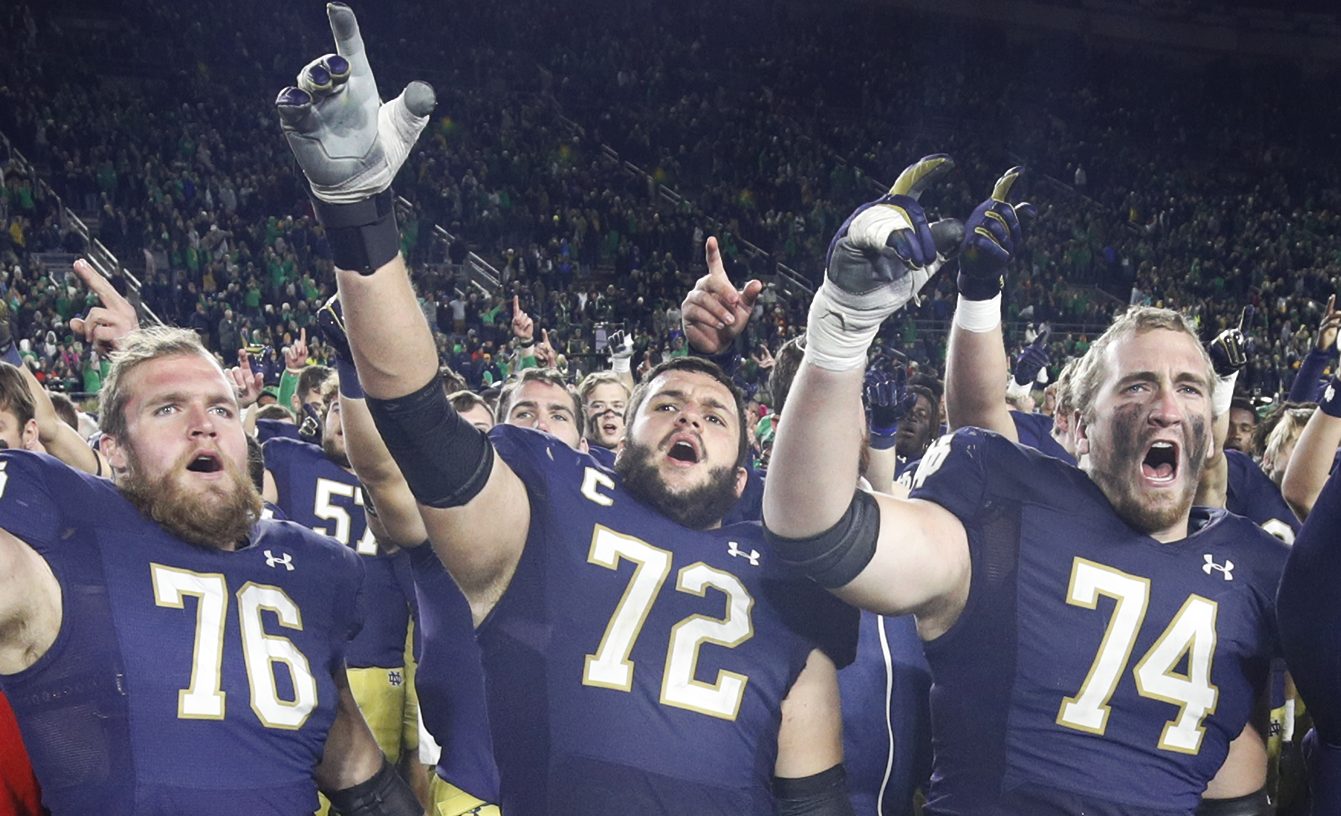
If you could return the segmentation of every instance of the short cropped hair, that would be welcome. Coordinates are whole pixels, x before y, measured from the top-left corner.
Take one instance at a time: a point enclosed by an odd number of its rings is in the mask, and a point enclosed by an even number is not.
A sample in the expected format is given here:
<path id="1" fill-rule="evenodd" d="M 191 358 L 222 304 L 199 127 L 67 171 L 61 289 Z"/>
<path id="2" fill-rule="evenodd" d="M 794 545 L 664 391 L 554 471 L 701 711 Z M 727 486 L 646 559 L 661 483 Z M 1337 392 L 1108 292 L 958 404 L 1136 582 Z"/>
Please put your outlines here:
<path id="1" fill-rule="evenodd" d="M 447 395 L 454 410 L 461 413 L 480 406 L 493 417 L 493 408 L 484 398 L 468 390 L 459 390 Z"/>
<path id="2" fill-rule="evenodd" d="M 127 429 L 125 410 L 130 397 L 125 378 L 140 366 L 158 359 L 174 356 L 198 355 L 210 361 L 215 367 L 219 367 L 217 360 L 203 345 L 198 334 L 191 330 L 165 326 L 155 326 L 136 330 L 123 339 L 121 348 L 112 355 L 110 370 L 100 392 L 100 429 L 105 435 L 123 439 Z"/>
<path id="3" fill-rule="evenodd" d="M 1069 416 L 1075 409 L 1074 383 L 1075 372 L 1079 365 L 1080 358 L 1073 358 L 1064 365 L 1053 386 L 1055 390 L 1054 416 L 1058 415 Z"/>
<path id="4" fill-rule="evenodd" d="M 461 391 L 467 390 L 468 385 L 464 377 L 463 377 L 448 365 L 441 365 L 439 368 L 439 375 L 443 382 L 445 392 L 450 396 Z"/>
<path id="5" fill-rule="evenodd" d="M 79 429 L 78 409 L 68 396 L 59 392 L 49 392 L 49 397 L 58 416 L 68 425 L 78 431 Z"/>
<path id="6" fill-rule="evenodd" d="M 803 334 L 789 340 L 780 347 L 774 357 L 775 362 L 769 380 L 769 390 L 772 396 L 771 409 L 780 415 L 804 356 L 805 335 Z"/>
<path id="7" fill-rule="evenodd" d="M 632 393 L 625 412 L 626 427 L 632 425 L 638 411 L 650 392 L 651 385 L 661 374 L 674 371 L 682 371 L 703 374 L 712 378 L 725 387 L 732 395 L 739 431 L 738 453 L 735 467 L 747 467 L 750 454 L 749 431 L 744 420 L 745 411 L 742 393 L 720 367 L 710 360 L 690 355 L 670 358 L 654 367 Z"/>
<path id="8" fill-rule="evenodd" d="M 305 402 L 312 391 L 320 389 L 333 374 L 335 370 L 322 365 L 306 366 L 299 375 L 296 393 L 300 403 Z"/>
<path id="9" fill-rule="evenodd" d="M 0 363 L 0 410 L 5 410 L 15 414 L 20 431 L 35 415 L 34 397 L 27 381 L 18 367 L 8 363 Z"/>
<path id="10" fill-rule="evenodd" d="M 561 388 L 567 393 L 572 401 L 572 408 L 579 437 L 585 434 L 585 413 L 582 409 L 582 403 L 577 393 L 557 369 L 549 368 L 530 368 L 522 371 L 518 378 L 504 386 L 499 396 L 495 417 L 497 424 L 506 424 L 516 394 L 522 385 L 529 382 L 541 382 Z"/>
<path id="11" fill-rule="evenodd" d="M 1191 337 L 1199 351 L 1204 368 L 1203 375 L 1208 389 L 1214 386 L 1216 377 L 1209 355 L 1198 338 L 1196 330 L 1187 316 L 1174 310 L 1144 306 L 1134 306 L 1122 315 L 1094 342 L 1073 373 L 1071 388 L 1075 407 L 1087 421 L 1093 419 L 1095 402 L 1100 388 L 1107 375 L 1106 350 L 1120 339 L 1156 330 L 1167 330 L 1184 333 Z"/>
<path id="12" fill-rule="evenodd" d="M 277 403 L 274 403 L 261 407 L 257 411 L 256 418 L 259 419 L 286 421 L 291 423 L 295 421 L 293 412 L 288 408 Z"/>
<path id="13" fill-rule="evenodd" d="M 621 377 L 613 371 L 605 370 L 593 372 L 584 377 L 577 389 L 580 401 L 585 405 L 591 392 L 601 385 L 608 384 L 616 384 L 626 391 L 626 398 L 630 395 L 627 386 Z"/>

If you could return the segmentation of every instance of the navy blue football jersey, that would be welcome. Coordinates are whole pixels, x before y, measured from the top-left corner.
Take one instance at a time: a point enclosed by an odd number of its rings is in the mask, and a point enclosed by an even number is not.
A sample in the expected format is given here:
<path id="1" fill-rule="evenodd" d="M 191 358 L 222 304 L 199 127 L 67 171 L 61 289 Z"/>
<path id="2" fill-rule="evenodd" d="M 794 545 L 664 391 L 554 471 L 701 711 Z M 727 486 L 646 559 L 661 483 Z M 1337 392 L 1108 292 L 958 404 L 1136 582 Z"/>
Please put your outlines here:
<path id="1" fill-rule="evenodd" d="M 1053 423 L 1051 416 L 1039 413 L 1028 413 L 1012 410 L 1010 415 L 1015 427 L 1020 444 L 1031 447 L 1046 455 L 1054 457 L 1071 464 L 1075 464 L 1075 458 L 1063 448 L 1052 435 Z"/>
<path id="2" fill-rule="evenodd" d="M 1236 450 L 1225 450 L 1228 469 L 1228 484 L 1226 502 L 1226 509 L 1251 520 L 1273 535 L 1288 543 L 1292 543 L 1300 528 L 1300 523 L 1282 497 L 1279 489 L 1248 455 Z"/>
<path id="3" fill-rule="evenodd" d="M 1334 472 L 1324 485 L 1294 545 L 1280 585 L 1277 607 L 1285 656 L 1299 693 L 1312 715 L 1315 729 L 1306 743 L 1310 773 L 1310 790 L 1314 798 L 1314 815 L 1341 813 L 1341 662 L 1336 658 L 1341 651 L 1341 606 L 1335 590 L 1341 577 L 1341 548 L 1337 547 L 1338 531 L 1341 527 L 1341 472 Z"/>
<path id="4" fill-rule="evenodd" d="M 402 552 L 389 556 L 380 553 L 374 534 L 367 524 L 363 489 L 355 475 L 329 459 L 320 447 L 306 442 L 280 437 L 269 440 L 263 447 L 266 468 L 273 476 L 277 492 L 277 504 L 287 518 L 353 549 L 365 561 L 364 594 L 368 600 L 366 620 L 362 631 L 349 646 L 347 661 L 351 668 L 377 667 L 396 668 L 404 665 L 404 654 L 410 616 L 410 599 L 406 597 L 406 588 L 410 586 L 408 555 Z"/>
<path id="5" fill-rule="evenodd" d="M 925 646 L 935 682 L 932 692 L 935 764 L 927 812 L 935 814 L 1190 814 L 1264 692 L 1270 660 L 1278 650 L 1272 602 L 1286 554 L 1286 546 L 1244 518 L 1219 510 L 1195 509 L 1188 538 L 1163 544 L 1128 527 L 1084 471 L 988 432 L 968 427 L 933 443 L 914 478 L 912 497 L 937 502 L 961 519 L 966 529 L 972 566 L 970 592 L 964 611 L 948 631 Z"/>
<path id="6" fill-rule="evenodd" d="M 257 433 L 257 439 L 263 444 L 273 438 L 286 438 L 300 441 L 299 430 L 297 425 L 290 421 L 270 419 L 258 419 L 256 423 Z"/>
<path id="7" fill-rule="evenodd" d="M 932 765 L 929 702 L 930 672 L 913 616 L 889 617 L 862 611 L 856 660 L 839 672 L 843 722 L 844 762 L 847 773 L 849 793 L 855 816 L 912 816 L 915 792 L 926 789 Z"/>
<path id="8" fill-rule="evenodd" d="M 489 726 L 484 674 L 468 601 L 427 544 L 410 550 L 414 586 L 418 599 L 417 631 L 421 647 L 415 681 L 423 723 L 442 749 L 435 771 L 442 779 L 488 803 L 499 802 L 499 782 Z"/>
<path id="9" fill-rule="evenodd" d="M 609 469 L 613 469 L 616 457 L 616 451 L 593 444 L 589 446 L 589 453 L 600 465 Z"/>
<path id="10" fill-rule="evenodd" d="M 857 613 L 771 557 L 758 524 L 743 524 L 700 532 L 682 527 L 628 494 L 613 474 L 549 436 L 527 429 L 498 425 L 489 433 L 496 450 L 527 486 L 531 510 L 528 539 L 511 584 L 477 632 L 483 656 L 504 811 L 512 816 L 570 813 L 594 816 L 636 813 L 773 814 L 772 784 L 782 703 L 813 649 L 824 648 L 840 667 L 851 661 Z"/>
<path id="11" fill-rule="evenodd" d="M 756 522 L 762 520 L 762 504 L 764 481 L 763 475 L 751 465 L 747 464 L 747 477 L 745 486 L 739 499 L 727 512 L 722 520 L 724 526 L 742 522 Z"/>
<path id="12" fill-rule="evenodd" d="M 28 669 L 0 680 L 17 714 L 48 807 L 55 816 L 94 814 L 152 816 L 312 813 L 318 803 L 313 775 L 339 703 L 333 673 L 343 666 L 345 645 L 361 625 L 361 561 L 347 550 L 290 522 L 258 521 L 246 547 L 230 553 L 186 544 L 140 514 L 109 481 L 79 473 L 44 455 L 7 450 L 0 454 L 0 526 L 33 547 L 49 564 L 61 587 L 64 609 L 61 629 L 51 649 Z"/>

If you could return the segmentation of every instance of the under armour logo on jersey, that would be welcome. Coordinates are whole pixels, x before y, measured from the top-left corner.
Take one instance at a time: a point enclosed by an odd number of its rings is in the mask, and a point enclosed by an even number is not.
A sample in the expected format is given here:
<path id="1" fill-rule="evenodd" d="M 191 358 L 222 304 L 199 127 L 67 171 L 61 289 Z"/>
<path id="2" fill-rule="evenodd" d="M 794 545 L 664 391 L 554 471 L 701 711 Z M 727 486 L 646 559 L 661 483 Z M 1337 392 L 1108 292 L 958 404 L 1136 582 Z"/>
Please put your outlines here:
<path id="1" fill-rule="evenodd" d="M 279 566 L 283 566 L 288 571 L 294 571 L 291 553 L 284 553 L 279 556 L 275 556 L 271 550 L 267 549 L 263 551 L 266 558 L 266 564 L 273 569 Z"/>
<path id="2" fill-rule="evenodd" d="M 1223 575 L 1224 580 L 1228 581 L 1233 580 L 1232 571 L 1234 568 L 1234 563 L 1227 559 L 1224 565 L 1215 563 L 1212 554 L 1206 553 L 1204 556 L 1205 563 L 1202 569 L 1205 574 L 1210 575 L 1213 570 L 1219 570 Z"/>
<path id="3" fill-rule="evenodd" d="M 751 566 L 759 566 L 760 553 L 757 550 L 751 549 L 747 552 L 739 549 L 738 543 L 734 541 L 730 541 L 728 545 L 728 554 L 734 557 L 743 557 L 747 558 Z"/>
<path id="4" fill-rule="evenodd" d="M 394 687 L 398 687 L 402 686 L 404 681 L 402 673 L 400 670 L 388 670 L 388 681 L 390 686 Z"/>
<path id="5" fill-rule="evenodd" d="M 1331 402 L 1335 396 L 1335 388 L 1333 384 L 1329 383 L 1324 392 L 1322 402 Z"/>

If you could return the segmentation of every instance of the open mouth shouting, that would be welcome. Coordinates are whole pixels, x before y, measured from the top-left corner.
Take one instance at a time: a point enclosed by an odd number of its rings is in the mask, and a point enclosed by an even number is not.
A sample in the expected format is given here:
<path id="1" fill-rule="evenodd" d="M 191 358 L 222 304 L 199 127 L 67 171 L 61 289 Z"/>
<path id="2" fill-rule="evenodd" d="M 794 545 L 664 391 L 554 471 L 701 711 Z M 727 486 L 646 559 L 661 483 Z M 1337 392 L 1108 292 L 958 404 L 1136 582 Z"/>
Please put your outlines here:
<path id="1" fill-rule="evenodd" d="M 1153 486 L 1165 486 L 1173 484 L 1177 478 L 1180 458 L 1178 443 L 1168 440 L 1155 440 L 1150 444 L 1141 463 L 1141 473 L 1144 480 Z"/>
<path id="2" fill-rule="evenodd" d="M 187 464 L 186 469 L 192 473 L 211 474 L 219 473 L 224 470 L 223 460 L 217 452 L 205 451 L 197 454 Z"/>
<path id="3" fill-rule="evenodd" d="M 666 456 L 674 463 L 682 467 L 689 467 L 700 462 L 703 458 L 701 444 L 691 433 L 681 432 L 671 436 L 666 446 Z"/>

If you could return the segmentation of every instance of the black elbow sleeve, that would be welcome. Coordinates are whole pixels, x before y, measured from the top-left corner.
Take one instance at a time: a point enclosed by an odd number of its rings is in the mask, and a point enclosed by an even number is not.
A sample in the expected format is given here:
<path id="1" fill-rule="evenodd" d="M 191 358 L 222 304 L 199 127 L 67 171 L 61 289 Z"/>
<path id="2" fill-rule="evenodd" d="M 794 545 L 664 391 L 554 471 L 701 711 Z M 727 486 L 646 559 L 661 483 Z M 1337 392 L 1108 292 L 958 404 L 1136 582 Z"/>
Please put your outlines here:
<path id="1" fill-rule="evenodd" d="M 849 797 L 844 767 L 839 764 L 817 774 L 801 778 L 787 779 L 775 777 L 773 785 L 775 801 L 775 812 L 780 816 L 853 816 L 854 811 Z"/>
<path id="2" fill-rule="evenodd" d="M 852 581 L 869 563 L 874 555 L 880 527 L 879 507 L 873 496 L 863 490 L 856 490 L 853 499 L 845 513 L 833 527 L 812 537 L 795 539 L 778 536 L 769 529 L 764 519 L 766 537 L 772 549 L 783 561 L 805 573 L 820 585 L 829 589 L 838 588 Z"/>
<path id="3" fill-rule="evenodd" d="M 439 508 L 459 507 L 466 504 L 482 491 L 490 476 L 495 453 L 488 437 L 460 416 L 451 406 L 439 377 L 435 376 L 425 386 L 403 397 L 388 399 L 367 398 L 367 405 L 380 435 L 400 469 L 418 503 Z"/>
<path id="4" fill-rule="evenodd" d="M 324 791 L 331 804 L 332 810 L 340 816 L 422 816 L 423 809 L 409 785 L 399 776 L 391 764 L 383 757 L 383 764 L 377 773 L 364 782 L 349 788 L 335 791 Z"/>

